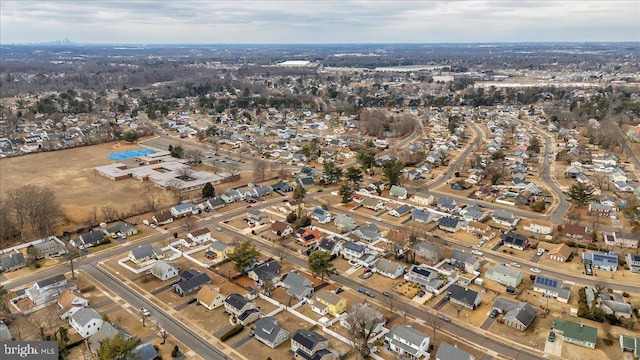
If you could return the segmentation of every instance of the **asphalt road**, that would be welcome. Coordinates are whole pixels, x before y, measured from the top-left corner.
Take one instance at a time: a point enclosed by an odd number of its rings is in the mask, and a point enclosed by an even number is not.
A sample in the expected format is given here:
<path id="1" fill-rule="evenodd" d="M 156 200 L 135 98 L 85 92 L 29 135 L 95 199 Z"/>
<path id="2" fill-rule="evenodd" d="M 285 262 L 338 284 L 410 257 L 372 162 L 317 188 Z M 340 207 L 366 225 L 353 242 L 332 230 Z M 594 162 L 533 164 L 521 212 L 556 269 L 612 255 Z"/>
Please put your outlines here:
<path id="1" fill-rule="evenodd" d="M 199 355 L 204 359 L 214 359 L 219 360 L 229 359 L 228 357 L 203 338 L 182 323 L 178 321 L 173 317 L 167 314 L 161 309 L 144 297 L 123 284 L 101 269 L 95 264 L 87 264 L 81 267 L 81 268 L 107 288 L 117 294 L 135 308 L 145 307 L 150 310 L 152 319 L 170 334 L 181 341 L 185 346 Z"/>

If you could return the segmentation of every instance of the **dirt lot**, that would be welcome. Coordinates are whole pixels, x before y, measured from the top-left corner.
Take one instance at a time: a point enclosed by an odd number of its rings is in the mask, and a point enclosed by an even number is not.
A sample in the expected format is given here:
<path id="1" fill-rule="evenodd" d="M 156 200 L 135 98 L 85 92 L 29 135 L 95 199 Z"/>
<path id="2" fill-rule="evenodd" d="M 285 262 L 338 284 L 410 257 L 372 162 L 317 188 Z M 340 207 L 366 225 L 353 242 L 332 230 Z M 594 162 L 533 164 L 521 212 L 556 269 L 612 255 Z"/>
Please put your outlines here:
<path id="1" fill-rule="evenodd" d="M 2 188 L 0 199 L 4 199 L 9 191 L 17 188 L 25 183 L 25 179 L 29 179 L 29 184 L 42 186 L 53 189 L 68 219 L 67 229 L 75 229 L 87 219 L 87 215 L 99 204 L 97 211 L 100 215 L 100 206 L 112 206 L 120 213 L 129 213 L 134 205 L 139 208 L 143 206 L 142 192 L 146 189 L 146 184 L 131 180 L 120 181 L 116 182 L 95 174 L 93 167 L 114 163 L 107 156 L 108 154 L 143 148 L 137 145 L 113 142 L 105 144 L 33 154 L 18 157 L 2 159 L 0 163 L 0 181 Z M 162 206 L 170 206 L 172 200 L 164 190 L 151 186 L 151 191 L 157 192 L 162 195 L 163 201 Z"/>

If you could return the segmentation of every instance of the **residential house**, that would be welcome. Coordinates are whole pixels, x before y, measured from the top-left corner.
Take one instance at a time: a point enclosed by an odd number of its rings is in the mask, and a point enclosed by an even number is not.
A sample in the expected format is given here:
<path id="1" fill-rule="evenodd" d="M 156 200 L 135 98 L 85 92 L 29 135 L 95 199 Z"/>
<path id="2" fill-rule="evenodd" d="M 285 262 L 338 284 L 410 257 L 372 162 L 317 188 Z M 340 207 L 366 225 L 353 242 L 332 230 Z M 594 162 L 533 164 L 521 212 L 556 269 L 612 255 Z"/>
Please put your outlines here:
<path id="1" fill-rule="evenodd" d="M 542 249 L 546 250 L 550 259 L 554 261 L 561 262 L 567 262 L 571 258 L 573 253 L 572 248 L 565 244 L 564 243 L 560 244 L 555 244 L 547 242 L 540 241 L 537 245 L 538 249 Z"/>
<path id="2" fill-rule="evenodd" d="M 296 183 L 306 189 L 307 189 L 316 185 L 315 184 L 313 177 L 301 177 L 296 180 Z"/>
<path id="3" fill-rule="evenodd" d="M 630 319 L 633 314 L 633 309 L 631 304 L 620 301 L 617 301 L 610 299 L 606 300 L 602 300 L 600 305 L 605 314 L 614 316 L 618 318 L 622 317 L 626 319 Z"/>
<path id="4" fill-rule="evenodd" d="M 88 307 L 82 307 L 75 312 L 68 318 L 70 319 L 69 323 L 85 340 L 98 332 L 104 323 L 101 315 L 97 311 L 92 308 Z"/>
<path id="5" fill-rule="evenodd" d="M 252 189 L 252 190 L 248 191 L 245 193 L 245 197 L 249 197 L 260 198 L 264 196 L 266 196 L 270 194 L 272 190 L 272 187 L 268 185 L 263 185 L 261 186 L 257 186 Z"/>
<path id="6" fill-rule="evenodd" d="M 256 304 L 248 299 L 241 295 L 236 293 L 231 293 L 224 301 L 224 305 L 225 311 L 237 317 L 238 316 L 247 311 L 256 308 Z"/>
<path id="7" fill-rule="evenodd" d="M 159 359 L 159 355 L 156 349 L 153 344 L 149 343 L 138 344 L 132 351 L 131 354 L 132 356 L 127 358 L 127 360 L 155 360 Z"/>
<path id="8" fill-rule="evenodd" d="M 381 200 L 376 198 L 370 197 L 366 197 L 362 200 L 361 204 L 363 207 L 376 211 L 384 208 L 385 206 L 384 202 Z"/>
<path id="9" fill-rule="evenodd" d="M 640 273 L 640 255 L 636 254 L 634 254 L 628 253 L 626 257 L 626 263 L 629 267 L 631 272 L 636 273 Z"/>
<path id="10" fill-rule="evenodd" d="M 558 280 L 545 276 L 540 275 L 536 275 L 534 282 L 533 290 L 537 292 L 541 293 L 545 296 L 548 296 L 556 298 L 559 301 L 567 304 L 570 296 L 570 286 L 564 286 L 562 281 Z"/>
<path id="11" fill-rule="evenodd" d="M 592 235 L 585 226 L 578 225 L 572 224 L 566 223 L 568 224 L 563 225 L 561 231 L 564 236 L 575 240 L 579 240 L 592 241 Z"/>
<path id="12" fill-rule="evenodd" d="M 244 193 L 237 189 L 228 189 L 219 196 L 226 202 L 224 203 L 231 203 L 239 201 L 243 201 L 246 199 L 246 195 Z"/>
<path id="13" fill-rule="evenodd" d="M 287 294 L 300 300 L 307 298 L 310 298 L 313 293 L 314 289 L 313 282 L 300 274 L 295 270 L 288 273 L 287 274 L 283 281 L 284 287 L 287 288 Z"/>
<path id="14" fill-rule="evenodd" d="M 354 230 L 357 226 L 355 222 L 349 215 L 343 214 L 339 214 L 335 217 L 334 221 L 334 225 L 343 233 L 348 232 Z"/>
<path id="15" fill-rule="evenodd" d="M 502 235 L 501 236 L 501 241 L 503 245 L 512 248 L 520 250 L 525 250 L 529 246 L 529 242 L 527 238 L 523 236 L 517 234 L 511 233 L 507 233 Z"/>
<path id="16" fill-rule="evenodd" d="M 273 233 L 279 236 L 285 236 L 285 237 L 293 233 L 293 227 L 289 224 L 288 223 L 276 220 L 272 223 L 271 228 L 272 233 Z"/>
<path id="17" fill-rule="evenodd" d="M 120 334 L 123 338 L 123 339 L 127 340 L 132 338 L 131 334 L 130 334 L 120 327 L 119 326 L 106 321 L 105 321 L 98 331 L 94 334 L 88 338 L 88 342 L 89 348 L 93 354 L 97 355 L 100 349 L 102 341 L 113 339 Z"/>
<path id="18" fill-rule="evenodd" d="M 273 191 L 284 192 L 290 192 L 294 190 L 292 186 L 282 181 L 279 181 L 279 182 L 271 186 L 273 190 Z"/>
<path id="19" fill-rule="evenodd" d="M 408 193 L 407 189 L 401 186 L 397 185 L 392 185 L 389 191 L 390 196 L 394 196 L 402 200 L 408 199 L 407 198 Z"/>
<path id="20" fill-rule="evenodd" d="M 389 210 L 389 215 L 396 217 L 401 217 L 405 215 L 410 213 L 412 211 L 412 207 L 408 205 L 399 205 Z"/>
<path id="21" fill-rule="evenodd" d="M 268 317 L 264 317 L 260 319 L 255 323 L 253 333 L 255 338 L 259 341 L 267 345 L 272 348 L 276 348 L 277 347 L 284 342 L 289 339 L 289 334 L 287 331 L 280 327 L 276 319 L 270 316 Z"/>
<path id="22" fill-rule="evenodd" d="M 416 192 L 411 198 L 411 200 L 419 205 L 426 206 L 431 205 L 434 201 L 434 197 L 433 195 L 422 192 Z"/>
<path id="23" fill-rule="evenodd" d="M 611 214 L 612 210 L 613 210 L 611 206 L 597 203 L 590 203 L 588 209 L 589 214 L 597 216 L 602 216 L 609 217 Z"/>
<path id="24" fill-rule="evenodd" d="M 611 251 L 610 253 L 595 252 L 591 253 L 583 252 L 582 257 L 583 263 L 590 264 L 592 268 L 615 272 L 618 267 L 618 255 Z"/>
<path id="25" fill-rule="evenodd" d="M 619 342 L 621 351 L 627 351 L 631 352 L 636 359 L 640 357 L 640 337 L 634 337 L 620 334 L 619 338 Z"/>
<path id="26" fill-rule="evenodd" d="M 495 209 L 494 213 L 492 218 L 495 223 L 502 226 L 511 228 L 517 224 L 519 220 L 512 212 L 506 210 L 500 209 Z"/>
<path id="27" fill-rule="evenodd" d="M 492 227 L 487 224 L 482 223 L 474 221 L 472 221 L 467 224 L 466 229 L 467 233 L 473 235 L 482 239 L 486 241 L 491 239 L 496 236 L 496 232 Z"/>
<path id="28" fill-rule="evenodd" d="M 434 263 L 437 263 L 442 258 L 443 254 L 443 250 L 438 245 L 421 241 L 416 244 L 414 248 L 415 255 L 423 258 L 424 259 L 429 260 Z"/>
<path id="29" fill-rule="evenodd" d="M 115 233 L 119 233 L 125 236 L 132 236 L 138 233 L 137 227 L 132 224 L 124 221 L 118 221 L 117 223 L 105 229 L 108 233 L 112 234 Z"/>
<path id="30" fill-rule="evenodd" d="M 252 208 L 247 211 L 247 222 L 250 224 L 256 224 L 261 225 L 265 224 L 269 221 L 269 217 L 262 211 L 255 208 Z"/>
<path id="31" fill-rule="evenodd" d="M 508 267 L 502 264 L 499 264 L 492 267 L 490 267 L 486 270 L 485 277 L 488 279 L 493 280 L 503 285 L 513 287 L 517 287 L 522 281 L 522 272 Z"/>
<path id="32" fill-rule="evenodd" d="M 378 240 L 381 236 L 379 232 L 379 228 L 374 223 L 367 223 L 369 224 L 364 224 L 360 226 L 356 229 L 352 231 L 351 235 L 361 240 L 368 242 L 374 242 Z"/>
<path id="33" fill-rule="evenodd" d="M 380 274 L 384 276 L 388 277 L 392 279 L 395 279 L 401 276 L 404 272 L 404 267 L 400 264 L 389 260 L 384 258 L 380 258 L 376 264 L 375 271 Z"/>
<path id="34" fill-rule="evenodd" d="M 606 246 L 636 249 L 638 246 L 638 240 L 630 238 L 625 238 L 614 232 L 609 233 L 601 232 L 602 238 Z"/>
<path id="35" fill-rule="evenodd" d="M 433 287 L 432 281 L 437 278 L 438 274 L 435 270 L 426 267 L 421 265 L 414 265 L 409 268 L 404 277 L 405 280 L 418 284 L 424 287 Z"/>
<path id="36" fill-rule="evenodd" d="M 450 259 L 451 264 L 462 270 L 467 273 L 472 273 L 476 271 L 480 268 L 480 261 L 475 257 L 471 254 L 458 250 L 453 250 L 451 254 Z"/>
<path id="37" fill-rule="evenodd" d="M 210 277 L 205 273 L 198 273 L 198 274 L 184 281 L 180 281 L 174 285 L 174 291 L 181 296 L 185 296 L 201 289 L 203 286 L 211 283 Z"/>
<path id="38" fill-rule="evenodd" d="M 254 268 L 246 273 L 248 277 L 259 285 L 268 281 L 272 282 L 274 284 L 280 281 L 281 277 L 280 273 L 282 269 L 281 265 L 278 261 L 274 260 L 270 260 L 258 265 Z"/>
<path id="39" fill-rule="evenodd" d="M 79 291 L 75 290 L 68 289 L 64 289 L 57 299 L 57 303 L 59 307 L 58 314 L 62 320 L 66 319 L 74 313 L 81 308 L 87 307 L 89 304 L 89 300 L 83 297 Z"/>
<path id="40" fill-rule="evenodd" d="M 378 309 L 366 302 L 355 302 L 352 306 L 347 316 L 340 320 L 340 325 L 349 330 L 353 324 L 359 328 L 365 327 L 373 337 L 384 329 L 385 322 L 384 318 Z M 347 321 L 347 319 L 355 317 L 359 319 L 364 319 L 364 321 L 359 321 L 354 324 Z"/>
<path id="41" fill-rule="evenodd" d="M 328 252 L 333 256 L 337 256 L 340 252 L 342 248 L 341 242 L 340 242 L 336 239 L 324 237 L 318 244 L 318 249 L 321 250 Z"/>
<path id="42" fill-rule="evenodd" d="M 87 248 L 98 245 L 105 242 L 105 236 L 104 232 L 97 230 L 91 230 L 90 232 L 86 233 L 80 235 L 78 243 L 74 241 L 74 246 L 81 248 Z"/>
<path id="43" fill-rule="evenodd" d="M 179 275 L 179 268 L 172 263 L 164 260 L 160 260 L 155 262 L 150 271 L 152 275 L 153 275 L 162 281 L 166 281 Z"/>
<path id="44" fill-rule="evenodd" d="M 8 272 L 17 270 L 23 268 L 25 265 L 25 260 L 24 255 L 20 252 L 14 252 L 0 258 L 0 271 L 4 272 Z"/>
<path id="45" fill-rule="evenodd" d="M 356 260 L 365 255 L 366 251 L 366 247 L 362 244 L 354 242 L 347 242 L 343 248 L 341 252 L 344 257 L 348 260 Z"/>
<path id="46" fill-rule="evenodd" d="M 413 209 L 410 216 L 412 220 L 421 223 L 428 223 L 434 221 L 435 221 L 435 217 L 432 212 L 427 211 L 419 209 Z"/>
<path id="47" fill-rule="evenodd" d="M 533 306 L 526 302 L 516 303 L 511 303 L 512 305 L 502 309 L 501 313 L 505 313 L 500 321 L 500 322 L 521 331 L 525 331 L 531 324 L 537 315 L 538 312 Z M 497 303 L 500 298 L 496 300 L 496 304 Z"/>
<path id="48" fill-rule="evenodd" d="M 430 337 L 406 325 L 398 325 L 390 330 L 385 336 L 387 342 L 390 350 L 410 359 L 417 359 L 428 358 L 428 352 Z"/>
<path id="49" fill-rule="evenodd" d="M 172 216 L 176 218 L 181 217 L 192 215 L 195 215 L 199 213 L 199 209 L 194 205 L 187 203 L 181 203 L 183 204 L 176 205 L 170 208 L 170 212 Z"/>
<path id="50" fill-rule="evenodd" d="M 547 221 L 534 219 L 530 219 L 524 227 L 523 226 L 524 230 L 529 231 L 536 234 L 541 234 L 545 235 L 552 234 L 554 225 L 551 222 Z"/>
<path id="51" fill-rule="evenodd" d="M 221 241 L 214 241 L 209 247 L 205 254 L 206 258 L 215 259 L 219 261 L 228 259 L 228 255 L 234 252 L 235 247 L 231 244 L 226 243 Z"/>
<path id="52" fill-rule="evenodd" d="M 8 327 L 4 322 L 0 322 L 0 342 L 10 341 L 14 338 L 13 337 Z"/>
<path id="53" fill-rule="evenodd" d="M 208 228 L 204 227 L 204 228 L 197 229 L 190 232 L 187 236 L 194 244 L 200 244 L 212 240 L 211 233 L 211 232 Z"/>
<path id="54" fill-rule="evenodd" d="M 169 223 L 173 222 L 174 219 L 170 212 L 163 212 L 165 211 L 158 213 L 153 215 L 152 220 L 158 225 L 165 225 Z"/>
<path id="55" fill-rule="evenodd" d="M 50 238 L 40 243 L 32 245 L 41 252 L 42 256 L 46 258 L 52 258 L 61 256 L 66 254 L 67 251 L 63 243 Z"/>
<path id="56" fill-rule="evenodd" d="M 25 295 L 34 305 L 38 306 L 52 301 L 58 298 L 60 294 L 67 286 L 67 282 L 66 277 L 62 274 L 42 280 L 35 283 L 32 287 L 25 289 Z"/>
<path id="57" fill-rule="evenodd" d="M 326 290 L 319 290 L 313 297 L 311 305 L 312 310 L 319 314 L 324 316 L 328 313 L 334 316 L 338 316 L 346 311 L 347 303 L 347 299 L 333 293 L 333 292 Z"/>
<path id="58" fill-rule="evenodd" d="M 473 206 L 468 206 L 464 208 L 464 209 L 460 211 L 460 216 L 461 214 L 466 222 L 477 222 L 481 223 L 487 219 L 488 213 L 484 212 L 478 205 L 471 205 Z"/>
<path id="59" fill-rule="evenodd" d="M 446 197 L 443 197 L 439 198 L 436 204 L 437 208 L 441 211 L 446 212 L 453 213 L 457 208 L 455 200 Z"/>
<path id="60" fill-rule="evenodd" d="M 206 201 L 204 205 L 205 209 L 207 207 L 212 210 L 218 209 L 224 207 L 226 204 L 225 200 L 220 197 L 214 197 L 216 198 L 211 198 Z"/>
<path id="61" fill-rule="evenodd" d="M 239 324 L 246 326 L 248 326 L 252 323 L 260 319 L 261 315 L 260 310 L 257 308 L 253 308 L 243 312 L 236 317 Z"/>
<path id="62" fill-rule="evenodd" d="M 326 210 L 325 210 L 320 207 L 314 207 L 311 213 L 310 217 L 314 220 L 321 224 L 325 224 L 331 221 L 332 217 L 330 213 Z"/>
<path id="63" fill-rule="evenodd" d="M 451 303 L 458 304 L 467 308 L 473 310 L 480 305 L 481 301 L 480 295 L 476 292 L 467 288 L 462 287 L 456 284 L 452 284 L 447 290 Z"/>
<path id="64" fill-rule="evenodd" d="M 563 336 L 564 341 L 593 349 L 596 347 L 597 339 L 597 328 L 565 320 L 555 318 L 552 324 L 552 329 Z"/>
<path id="65" fill-rule="evenodd" d="M 475 357 L 467 352 L 458 348 L 457 346 L 453 346 L 443 341 L 442 341 L 435 356 L 436 360 L 475 360 Z"/>
<path id="66" fill-rule="evenodd" d="M 320 230 L 313 228 L 302 227 L 297 230 L 296 235 L 296 241 L 300 244 L 304 246 L 310 246 L 316 244 L 324 238 L 324 234 Z"/>
<path id="67" fill-rule="evenodd" d="M 461 229 L 462 225 L 462 221 L 455 217 L 448 217 L 444 216 L 437 220 L 437 222 L 438 226 L 441 230 L 449 232 L 454 233 Z"/>
<path id="68" fill-rule="evenodd" d="M 152 247 L 151 245 L 143 245 L 129 251 L 129 259 L 137 265 L 141 265 L 147 261 L 156 260 L 160 259 L 164 257 L 164 253 L 161 249 Z"/>
<path id="69" fill-rule="evenodd" d="M 215 286 L 208 284 L 202 287 L 198 292 L 196 297 L 199 303 L 207 309 L 209 310 L 213 310 L 224 305 L 226 297 L 220 293 L 220 288 Z"/>
<path id="70" fill-rule="evenodd" d="M 328 349 L 329 341 L 323 336 L 316 332 L 311 332 L 304 329 L 297 329 L 291 337 L 291 350 L 294 354 L 294 359 L 315 360 L 335 360 L 335 357 L 333 358 L 326 356 L 328 351 L 329 355 L 330 353 Z"/>

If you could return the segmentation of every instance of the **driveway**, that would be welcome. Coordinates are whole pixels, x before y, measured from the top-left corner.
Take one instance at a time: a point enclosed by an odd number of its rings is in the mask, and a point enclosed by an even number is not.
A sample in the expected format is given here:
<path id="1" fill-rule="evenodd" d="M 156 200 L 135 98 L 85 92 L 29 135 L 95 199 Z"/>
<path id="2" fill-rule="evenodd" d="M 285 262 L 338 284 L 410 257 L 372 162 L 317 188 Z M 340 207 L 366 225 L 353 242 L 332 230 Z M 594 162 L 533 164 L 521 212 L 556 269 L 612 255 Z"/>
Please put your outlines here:
<path id="1" fill-rule="evenodd" d="M 563 341 L 562 336 L 557 335 L 555 341 L 553 342 L 546 341 L 544 351 L 545 353 L 553 355 L 559 357 L 561 357 L 562 351 L 562 345 Z"/>
<path id="2" fill-rule="evenodd" d="M 487 318 L 481 326 L 481 329 L 486 330 L 490 327 L 493 322 L 497 319 L 497 317 L 495 318 L 487 317 Z"/>

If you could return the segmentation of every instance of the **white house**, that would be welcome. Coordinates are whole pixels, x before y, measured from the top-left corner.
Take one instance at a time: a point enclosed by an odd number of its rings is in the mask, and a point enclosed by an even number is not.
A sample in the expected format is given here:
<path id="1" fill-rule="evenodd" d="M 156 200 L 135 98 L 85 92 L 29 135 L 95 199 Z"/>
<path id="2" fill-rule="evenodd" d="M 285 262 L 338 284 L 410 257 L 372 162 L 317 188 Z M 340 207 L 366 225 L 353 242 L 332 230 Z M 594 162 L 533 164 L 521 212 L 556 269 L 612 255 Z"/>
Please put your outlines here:
<path id="1" fill-rule="evenodd" d="M 394 262 L 384 258 L 380 258 L 376 264 L 376 272 L 392 279 L 395 279 L 401 276 L 404 272 L 404 267 L 400 264 Z"/>
<path id="2" fill-rule="evenodd" d="M 386 339 L 389 344 L 389 349 L 399 354 L 404 358 L 417 359 L 421 359 L 427 356 L 429 346 L 430 338 L 426 335 L 406 325 L 398 325 L 392 329 L 385 335 Z"/>
<path id="3" fill-rule="evenodd" d="M 70 318 L 69 324 L 85 339 L 93 335 L 100 330 L 104 322 L 101 315 L 97 311 L 92 308 L 85 307 L 76 311 Z"/>
<path id="4" fill-rule="evenodd" d="M 178 276 L 179 272 L 179 268 L 173 264 L 167 261 L 163 260 L 158 260 L 160 261 L 155 262 L 150 271 L 152 275 L 153 275 L 163 282 L 174 277 Z"/>
<path id="5" fill-rule="evenodd" d="M 198 302 L 210 311 L 224 305 L 224 303 L 226 296 L 222 295 L 219 288 L 209 284 L 202 287 L 198 292 L 197 297 Z"/>
<path id="6" fill-rule="evenodd" d="M 199 210 L 197 206 L 191 204 L 185 203 L 171 207 L 170 211 L 173 217 L 179 217 L 198 214 Z"/>
<path id="7" fill-rule="evenodd" d="M 190 232 L 187 236 L 194 243 L 198 244 L 203 243 L 207 241 L 211 241 L 211 233 L 209 229 L 205 227 L 203 228 L 197 229 Z"/>
<path id="8" fill-rule="evenodd" d="M 389 194 L 398 198 L 402 200 L 407 199 L 408 192 L 407 189 L 401 186 L 396 185 L 392 185 L 389 191 Z"/>

